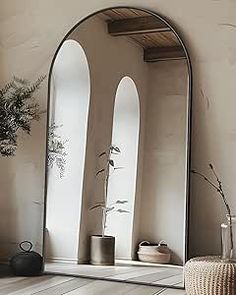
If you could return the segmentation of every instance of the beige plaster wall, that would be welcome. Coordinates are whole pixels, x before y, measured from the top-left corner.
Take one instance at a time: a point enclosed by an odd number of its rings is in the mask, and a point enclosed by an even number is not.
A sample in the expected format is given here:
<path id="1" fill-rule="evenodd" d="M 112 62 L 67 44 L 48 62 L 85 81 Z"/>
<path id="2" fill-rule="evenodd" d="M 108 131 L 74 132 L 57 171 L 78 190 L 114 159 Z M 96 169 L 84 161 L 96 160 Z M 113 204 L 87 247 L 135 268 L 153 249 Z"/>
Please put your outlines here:
<path id="1" fill-rule="evenodd" d="M 186 136 L 187 128 L 188 83 L 188 70 L 186 60 L 180 60 L 178 61 L 169 61 L 149 64 L 148 92 L 146 106 L 145 142 L 144 144 L 143 175 L 140 217 L 140 227 L 139 240 L 147 240 L 153 242 L 157 242 L 161 240 L 165 240 L 172 251 L 172 262 L 178 264 L 183 264 L 185 253 L 185 223 L 186 193 L 187 140 Z"/>
<path id="2" fill-rule="evenodd" d="M 150 9 L 168 17 L 176 27 L 186 42 L 192 61 L 194 78 L 193 99 L 193 126 L 192 159 L 192 166 L 206 173 L 209 160 L 214 163 L 221 175 L 231 206 L 235 212 L 236 206 L 235 189 L 234 185 L 236 174 L 235 164 L 236 160 L 235 150 L 236 146 L 235 86 L 236 68 L 236 2 L 232 0 L 181 0 L 177 1 L 165 0 L 150 0 L 145 2 L 141 0 L 105 0 L 85 2 L 81 0 L 56 1 L 16 0 L 2 0 L 0 4 L 0 86 L 8 81 L 13 74 L 32 79 L 43 73 L 48 72 L 51 61 L 56 48 L 63 37 L 70 28 L 86 15 L 102 8 L 121 5 L 135 6 Z M 0 182 L 1 191 L 0 208 L 1 255 L 14 249 L 17 242 L 22 239 L 31 239 L 40 248 L 42 221 L 44 169 L 45 127 L 45 116 L 40 122 L 34 124 L 31 137 L 23 136 L 20 142 L 19 149 L 16 157 L 12 159 L 1 159 Z M 220 248 L 219 231 L 219 225 L 223 219 L 224 213 L 220 201 L 214 192 L 204 183 L 193 177 L 191 193 L 191 254 L 197 254 L 218 253 Z M 42 108 L 46 108 L 46 83 L 39 96 Z"/>

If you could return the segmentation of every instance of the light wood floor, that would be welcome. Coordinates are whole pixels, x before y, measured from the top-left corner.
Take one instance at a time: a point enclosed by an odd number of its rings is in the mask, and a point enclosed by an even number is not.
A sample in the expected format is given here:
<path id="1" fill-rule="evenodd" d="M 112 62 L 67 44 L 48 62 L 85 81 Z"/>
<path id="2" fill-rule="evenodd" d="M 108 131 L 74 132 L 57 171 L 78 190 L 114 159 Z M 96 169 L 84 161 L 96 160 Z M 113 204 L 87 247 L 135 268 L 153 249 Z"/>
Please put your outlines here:
<path id="1" fill-rule="evenodd" d="M 60 295 L 64 294 L 69 295 L 121 295 L 133 295 L 184 295 L 185 291 L 181 290 L 160 288 L 160 287 L 138 285 L 136 284 L 106 281 L 102 280 L 97 280 L 82 278 L 78 278 L 67 276 L 45 275 L 37 277 L 16 277 L 6 276 L 0 279 L 0 295 L 34 295 L 32 294 L 41 295 Z"/>
<path id="2" fill-rule="evenodd" d="M 183 279 L 183 268 L 175 266 L 176 267 L 170 267 L 162 265 L 160 266 L 146 266 L 128 265 L 116 263 L 116 265 L 112 266 L 96 266 L 88 264 L 81 264 L 59 263 L 46 263 L 45 267 L 45 271 L 56 275 L 59 274 L 63 275 L 63 274 L 83 277 L 95 279 L 103 279 L 121 282 L 138 283 L 146 284 L 154 286 L 170 286 L 180 288 L 184 286 Z"/>

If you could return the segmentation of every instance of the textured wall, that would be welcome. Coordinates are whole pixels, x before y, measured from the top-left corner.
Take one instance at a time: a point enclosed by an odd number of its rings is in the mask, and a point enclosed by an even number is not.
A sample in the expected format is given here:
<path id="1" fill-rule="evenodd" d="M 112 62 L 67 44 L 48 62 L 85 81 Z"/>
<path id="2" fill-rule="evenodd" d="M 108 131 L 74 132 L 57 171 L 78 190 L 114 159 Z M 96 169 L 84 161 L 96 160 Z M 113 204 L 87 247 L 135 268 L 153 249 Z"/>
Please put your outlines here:
<path id="1" fill-rule="evenodd" d="M 179 61 L 174 61 L 155 63 L 149 64 L 148 87 L 148 93 L 146 105 L 145 140 L 144 148 L 142 194 L 140 216 L 140 227 L 139 240 L 156 241 L 165 240 L 173 252 L 172 259 L 173 263 L 183 264 L 185 252 L 185 245 L 184 241 L 185 237 L 186 179 L 186 144 L 188 84 L 188 70 L 186 61 L 181 60 Z"/>
<path id="2" fill-rule="evenodd" d="M 165 0 L 150 0 L 146 3 L 141 0 L 131 0 L 127 1 L 117 0 L 93 0 L 85 2 L 81 0 L 56 1 L 16 0 L 2 0 L 0 6 L 0 81 L 2 86 L 14 74 L 28 78 L 36 78 L 39 74 L 47 72 L 55 49 L 67 31 L 79 20 L 90 13 L 103 8 L 116 5 L 131 5 L 150 9 L 166 16 L 175 24 L 179 32 L 183 37 L 189 50 L 192 61 L 194 78 L 193 109 L 193 137 L 192 162 L 194 167 L 206 172 L 207 162 L 212 161 L 222 176 L 226 191 L 234 211 L 236 211 L 235 186 L 236 169 L 234 165 L 236 158 L 235 152 L 236 142 L 235 90 L 236 64 L 236 2 L 232 0 L 181 0 L 177 1 Z M 28 238 L 40 244 L 40 236 L 42 224 L 42 212 L 44 169 L 45 125 L 45 116 L 40 122 L 34 124 L 31 137 L 26 136 L 22 137 L 17 155 L 14 159 L 1 159 L 0 182 L 1 191 L 0 208 L 1 255 L 4 255 L 4 251 L 15 247 L 15 243 L 23 238 Z M 220 247 L 219 234 L 219 223 L 223 220 L 224 213 L 220 201 L 214 192 L 195 177 L 192 182 L 191 199 L 191 250 L 193 254 L 217 253 Z M 46 84 L 40 93 L 42 108 L 46 107 Z"/>

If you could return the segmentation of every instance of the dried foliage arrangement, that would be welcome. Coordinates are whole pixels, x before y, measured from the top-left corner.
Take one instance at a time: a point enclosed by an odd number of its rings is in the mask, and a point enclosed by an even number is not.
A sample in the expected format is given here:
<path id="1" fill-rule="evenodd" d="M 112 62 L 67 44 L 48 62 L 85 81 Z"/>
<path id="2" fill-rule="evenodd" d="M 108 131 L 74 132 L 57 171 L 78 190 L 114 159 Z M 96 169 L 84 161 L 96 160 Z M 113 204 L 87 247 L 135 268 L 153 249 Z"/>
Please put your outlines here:
<path id="1" fill-rule="evenodd" d="M 13 77 L 12 81 L 3 87 L 0 91 L 0 152 L 2 156 L 6 157 L 15 155 L 17 148 L 18 131 L 21 130 L 29 135 L 31 131 L 31 124 L 33 120 L 39 120 L 41 112 L 34 96 L 35 92 L 39 89 L 41 84 L 46 76 L 41 76 L 33 83 L 31 83 L 27 80 L 15 77 Z"/>
<path id="2" fill-rule="evenodd" d="M 48 142 L 48 160 L 47 158 L 48 167 L 53 168 L 55 165 L 59 170 L 59 174 L 61 179 L 65 176 L 65 172 L 66 158 L 67 154 L 65 150 L 65 145 L 68 140 L 63 140 L 60 135 L 57 134 L 56 131 L 59 128 L 63 126 L 61 125 L 57 125 L 54 123 L 49 127 Z"/>

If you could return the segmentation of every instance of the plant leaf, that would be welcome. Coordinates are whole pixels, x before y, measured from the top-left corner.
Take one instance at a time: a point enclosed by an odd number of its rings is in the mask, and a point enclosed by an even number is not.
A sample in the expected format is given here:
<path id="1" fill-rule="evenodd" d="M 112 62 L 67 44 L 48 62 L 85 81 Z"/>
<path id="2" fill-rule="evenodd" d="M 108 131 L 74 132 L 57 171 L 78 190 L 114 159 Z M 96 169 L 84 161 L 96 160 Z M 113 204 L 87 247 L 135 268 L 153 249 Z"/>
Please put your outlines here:
<path id="1" fill-rule="evenodd" d="M 119 213 L 131 213 L 127 210 L 119 209 L 115 210 Z"/>
<path id="2" fill-rule="evenodd" d="M 126 167 L 114 167 L 114 170 L 123 169 Z"/>
<path id="3" fill-rule="evenodd" d="M 113 168 L 114 166 L 115 165 L 113 160 L 109 160 L 109 163 Z"/>
<path id="4" fill-rule="evenodd" d="M 111 151 L 117 151 L 115 152 L 120 153 L 121 152 L 118 146 L 116 146 L 112 145 L 111 147 Z"/>
<path id="5" fill-rule="evenodd" d="M 107 213 L 110 212 L 116 208 L 113 206 L 111 207 L 106 207 L 106 211 Z"/>
<path id="6" fill-rule="evenodd" d="M 124 204 L 128 203 L 128 200 L 118 200 L 117 199 L 116 204 Z"/>

